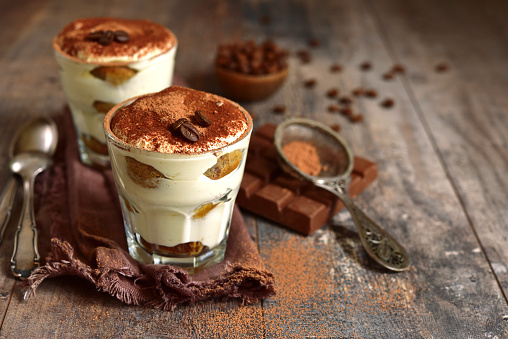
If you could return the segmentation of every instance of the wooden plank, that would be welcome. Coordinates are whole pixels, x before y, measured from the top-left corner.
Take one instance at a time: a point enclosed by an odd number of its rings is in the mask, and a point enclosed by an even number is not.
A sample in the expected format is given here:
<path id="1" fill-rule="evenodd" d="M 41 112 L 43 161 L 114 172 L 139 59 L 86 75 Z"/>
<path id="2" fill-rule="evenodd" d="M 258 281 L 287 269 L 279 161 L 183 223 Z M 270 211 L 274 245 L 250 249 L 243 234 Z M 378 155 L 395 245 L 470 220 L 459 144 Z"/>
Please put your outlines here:
<path id="1" fill-rule="evenodd" d="M 232 337 L 260 337 L 263 330 L 261 304 L 243 307 L 237 302 L 213 302 L 184 306 L 172 312 L 124 305 L 111 296 L 97 291 L 86 282 L 73 278 L 50 279 L 42 284 L 35 298 L 26 301 L 22 301 L 23 291 L 20 283 L 15 281 L 10 274 L 9 259 L 12 252 L 12 241 L 15 225 L 11 222 L 4 243 L 0 248 L 3 260 L 0 275 L 0 310 L 3 316 L 1 337 L 71 337 L 81 338 L 100 337 L 137 337 L 141 336 L 156 337 L 225 338 L 224 333 L 231 333 Z M 29 117 L 43 113 L 54 114 L 59 112 L 65 102 L 58 76 L 58 70 L 51 47 L 51 41 L 54 35 L 73 18 L 98 15 L 113 15 L 129 17 L 145 17 L 162 23 L 174 29 L 181 41 L 181 50 L 199 50 L 200 40 L 196 39 L 196 29 L 188 19 L 189 15 L 205 15 L 209 13 L 193 13 L 195 6 L 165 2 L 156 7 L 135 1 L 104 4 L 98 1 L 85 4 L 69 4 L 46 1 L 41 8 L 9 6 L 9 13 L 38 19 L 33 23 L 25 23 L 26 31 L 15 39 L 0 62 L 3 81 L 0 81 L 0 91 L 2 95 L 0 102 L 0 120 L 3 124 L 1 133 L 2 165 L 6 164 L 7 145 L 14 132 Z M 192 63 L 181 70 L 185 78 L 192 76 L 195 68 Z M 251 234 L 255 235 L 255 221 L 252 217 L 247 223 Z M 210 40 L 207 47 L 211 50 L 215 48 L 215 40 Z M 3 165 L 2 183 L 9 173 Z M 208 11 L 211 7 L 205 2 L 200 11 Z M 201 81 L 202 74 L 196 74 L 197 82 Z M 192 58 L 197 59 L 201 54 L 195 52 Z"/>
<path id="2" fill-rule="evenodd" d="M 10 277 L 8 261 L 12 247 L 12 224 L 0 252 L 2 259 L 0 274 L 0 309 L 4 315 L 0 336 L 93 337 L 147 336 L 152 337 L 341 337 L 502 337 L 508 335 L 503 316 L 508 314 L 507 305 L 497 280 L 506 289 L 506 208 L 506 184 L 502 179 L 506 169 L 506 95 L 506 35 L 491 33 L 502 31 L 506 3 L 491 1 L 481 5 L 470 1 L 439 2 L 351 1 L 229 2 L 160 2 L 156 5 L 130 1 L 72 3 L 58 2 L 31 2 L 23 7 L 3 1 L 0 8 L 14 18 L 26 17 L 27 23 L 13 23 L 16 35 L 7 34 L 7 49 L 0 51 L 0 152 L 0 165 L 7 162 L 6 150 L 14 129 L 32 115 L 58 112 L 65 103 L 50 45 L 52 37 L 69 21 L 80 16 L 107 15 L 149 18 L 171 27 L 179 38 L 176 72 L 194 88 L 221 93 L 211 70 L 215 49 L 220 42 L 242 39 L 271 37 L 291 51 L 289 78 L 280 91 L 265 101 L 241 104 L 257 115 L 256 127 L 268 122 L 276 123 L 290 115 L 304 115 L 329 124 L 342 124 L 342 134 L 356 153 L 378 163 L 379 178 L 355 200 L 363 209 L 408 247 L 414 266 L 406 273 L 389 274 L 375 266 L 365 255 L 347 212 L 341 212 L 334 222 L 307 238 L 247 213 L 245 217 L 251 236 L 258 239 L 263 259 L 276 275 L 280 294 L 258 305 L 245 307 L 233 302 L 212 302 L 180 307 L 173 313 L 125 305 L 72 277 L 45 281 L 34 299 L 22 301 L 22 287 Z M 325 95 L 334 86 L 347 93 L 357 86 L 379 90 L 377 99 L 362 98 L 353 102 L 353 111 L 364 114 L 364 122 L 354 124 L 342 115 L 328 113 L 327 106 L 336 102 Z M 381 75 L 399 60 L 409 69 L 406 75 L 386 82 Z M 310 51 L 313 62 L 303 65 L 294 53 L 302 48 Z M 438 75 L 432 71 L 436 62 L 450 61 L 450 72 Z M 380 100 L 391 96 L 396 104 L 391 110 L 380 107 Z M 274 105 L 287 105 L 287 115 L 272 114 Z M 367 59 L 375 67 L 369 72 L 361 71 L 359 65 Z M 341 73 L 330 73 L 330 66 L 339 62 L 344 68 Z M 310 48 L 307 41 L 316 37 L 322 42 L 318 48 Z M 304 88 L 303 81 L 316 78 L 316 88 Z M 271 24 L 260 24 L 262 15 L 271 15 Z M 0 175 L 2 183 L 9 173 L 3 165 Z"/>
<path id="3" fill-rule="evenodd" d="M 237 302 L 207 302 L 180 307 L 173 312 L 169 312 L 148 308 L 125 305 L 116 299 L 96 290 L 92 285 L 83 280 L 73 277 L 63 277 L 45 281 L 37 292 L 37 296 L 26 301 L 22 300 L 22 290 L 18 283 L 14 291 L 10 307 L 14 311 L 7 313 L 2 330 L 2 337 L 10 338 L 23 336 L 30 337 L 59 338 L 71 335 L 75 338 L 106 337 L 151 337 L 228 338 L 228 332 L 232 338 L 243 337 L 260 337 L 263 330 L 260 306 L 243 306 Z"/>
<path id="4" fill-rule="evenodd" d="M 368 8 L 357 2 L 321 3 L 313 5 L 309 3 L 292 12 L 293 27 L 306 33 L 293 46 L 303 47 L 308 37 L 317 36 L 325 47 L 312 52 L 315 61 L 307 65 L 292 64 L 293 78 L 278 99 L 280 103 L 287 104 L 289 112 L 299 112 L 328 123 L 339 122 L 343 124 L 342 133 L 359 155 L 374 158 L 379 167 L 379 182 L 358 198 L 360 205 L 407 246 L 413 258 L 413 268 L 409 272 L 396 275 L 388 275 L 372 269 L 349 224 L 346 229 L 332 230 L 337 236 L 339 244 L 332 242 L 317 247 L 332 257 L 337 245 L 348 251 L 343 257 L 356 260 L 350 265 L 341 266 L 325 260 L 322 265 L 331 273 L 322 277 L 328 281 L 328 297 L 312 298 L 298 305 L 289 305 L 287 323 L 281 324 L 284 332 L 300 328 L 299 335 L 397 337 L 414 335 L 444 337 L 452 333 L 460 337 L 479 336 L 486 332 L 501 335 L 506 333 L 502 316 L 506 311 L 506 304 L 481 250 L 481 246 L 471 229 L 461 203 L 434 148 L 432 137 L 420 119 L 412 97 L 400 80 L 386 81 L 381 77 L 395 62 Z M 331 102 L 325 97 L 326 90 L 337 85 L 343 92 L 350 91 L 356 86 L 377 89 L 380 95 L 377 100 L 362 99 L 353 107 L 365 115 L 363 124 L 349 124 L 345 119 L 328 114 L 325 107 Z M 278 315 L 284 313 L 282 304 L 292 298 L 286 296 L 265 303 L 269 333 L 276 336 Z M 260 231 L 260 246 L 268 264 L 272 263 L 273 239 L 277 239 L 281 232 L 266 224 Z M 319 85 L 310 93 L 298 85 L 311 75 L 319 75 Z M 339 76 L 327 72 L 328 67 L 338 60 L 346 67 Z M 396 105 L 391 109 L 380 108 L 380 99 L 389 96 L 395 99 Z M 368 72 L 361 72 L 358 67 L 363 60 L 371 61 L 375 68 Z M 304 247 L 308 239 L 292 240 Z M 384 305 L 372 306 L 373 300 L 384 301 Z M 393 9 L 389 16 L 399 17 L 397 9 Z M 336 13 L 333 21 L 323 13 Z M 321 31 L 312 25 L 323 25 L 328 29 Z M 310 279 L 316 272 L 311 270 L 305 274 Z M 327 303 L 328 298 L 344 305 Z M 369 298 L 365 290 L 374 291 Z M 283 232 L 283 240 L 291 236 Z M 393 327 L 380 325 L 392 322 Z M 410 44 L 412 38 L 406 37 L 405 41 Z M 282 277 L 289 273 L 282 269 Z M 306 260 L 300 257 L 294 261 Z M 406 291 L 399 294 L 393 291 Z"/>
<path id="5" fill-rule="evenodd" d="M 505 150 L 508 140 L 508 121 L 506 115 L 502 113 L 508 105 L 508 98 L 503 94 L 508 84 L 508 75 L 506 67 L 508 37 L 497 33 L 500 27 L 505 27 L 506 3 L 495 1 L 480 4 L 473 1 L 452 1 L 442 4 L 435 1 L 413 2 L 402 9 L 397 2 L 388 1 L 384 6 L 375 6 L 380 26 L 385 29 L 387 38 L 398 58 L 408 64 L 409 72 L 406 85 L 414 97 L 421 120 L 425 123 L 439 156 L 467 215 L 468 221 L 479 239 L 482 252 L 487 256 L 494 274 L 503 288 L 505 301 L 508 293 L 508 247 L 505 242 L 508 237 L 506 202 L 508 198 L 508 186 L 505 179 L 508 166 L 508 154 Z M 441 74 L 434 71 L 435 64 L 443 61 L 449 64 L 449 71 Z M 405 14 L 394 17 L 389 12 L 403 10 Z"/>

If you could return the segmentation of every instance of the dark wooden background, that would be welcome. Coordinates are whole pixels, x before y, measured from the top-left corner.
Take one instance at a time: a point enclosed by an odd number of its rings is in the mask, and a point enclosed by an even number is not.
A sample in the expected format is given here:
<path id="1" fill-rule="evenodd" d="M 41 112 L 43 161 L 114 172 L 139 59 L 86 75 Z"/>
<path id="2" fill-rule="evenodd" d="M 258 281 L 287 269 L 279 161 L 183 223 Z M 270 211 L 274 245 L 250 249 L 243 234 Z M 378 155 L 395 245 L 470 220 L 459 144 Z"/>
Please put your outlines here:
<path id="1" fill-rule="evenodd" d="M 393 274 L 379 269 L 366 257 L 347 212 L 341 212 L 332 222 L 308 238 L 244 211 L 244 217 L 266 263 L 278 278 L 279 295 L 254 306 L 242 306 L 235 302 L 215 301 L 180 307 L 174 313 L 125 305 L 74 277 L 46 280 L 32 299 L 23 302 L 21 283 L 11 277 L 9 266 L 15 222 L 11 222 L 4 242 L 0 247 L 0 337 L 89 338 L 117 337 L 264 338 L 292 337 L 347 338 L 504 338 L 508 337 L 508 30 L 506 1 L 438 0 L 220 1 L 88 1 L 0 0 L 0 186 L 9 177 L 7 148 L 16 129 L 31 116 L 58 113 L 66 105 L 51 47 L 52 38 L 65 24 L 78 17 L 106 15 L 150 19 L 170 27 L 179 39 L 175 73 L 195 89 L 222 93 L 211 69 L 217 44 L 236 40 L 272 38 L 291 53 L 289 78 L 277 95 L 263 101 L 242 104 L 257 117 L 255 127 L 293 115 L 302 115 L 330 124 L 341 123 L 343 136 L 356 154 L 378 162 L 379 179 L 357 198 L 358 204 L 406 246 L 414 263 L 408 272 Z M 335 86 L 346 92 L 358 86 L 377 89 L 379 98 L 355 101 L 354 109 L 364 115 L 364 122 L 353 124 L 340 115 L 328 113 L 326 91 Z M 407 73 L 387 82 L 381 75 L 396 63 L 404 64 Z M 294 53 L 305 48 L 312 53 L 312 63 L 302 64 Z M 387 110 L 378 104 L 385 97 L 393 98 L 396 106 Z M 274 105 L 285 105 L 289 111 L 283 115 L 272 114 Z M 315 89 L 305 89 L 302 82 L 311 78 L 318 80 Z M 358 68 L 363 61 L 370 61 L 374 67 L 367 73 Z M 336 62 L 344 66 L 341 73 L 331 73 L 328 68 Z M 319 48 L 309 48 L 308 41 L 314 37 L 321 41 Z M 437 72 L 434 67 L 441 62 L 450 66 L 446 72 Z M 263 17 L 272 18 L 269 24 L 260 23 Z"/>

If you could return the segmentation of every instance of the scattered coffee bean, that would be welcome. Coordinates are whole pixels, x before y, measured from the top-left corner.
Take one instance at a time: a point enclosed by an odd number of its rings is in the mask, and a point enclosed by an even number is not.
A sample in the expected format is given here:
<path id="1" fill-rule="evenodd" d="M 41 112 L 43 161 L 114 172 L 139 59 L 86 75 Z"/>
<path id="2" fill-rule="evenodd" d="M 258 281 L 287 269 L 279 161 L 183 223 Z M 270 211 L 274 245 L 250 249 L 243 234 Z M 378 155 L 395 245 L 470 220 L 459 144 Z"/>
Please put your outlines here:
<path id="1" fill-rule="evenodd" d="M 99 38 L 98 43 L 104 46 L 111 44 L 114 38 L 114 34 L 113 31 L 109 30 L 108 30 Z"/>
<path id="2" fill-rule="evenodd" d="M 334 98 L 339 94 L 339 90 L 336 88 L 332 88 L 327 91 L 327 96 L 330 98 Z"/>
<path id="3" fill-rule="evenodd" d="M 358 97 L 361 96 L 365 95 L 365 90 L 362 88 L 357 88 L 352 91 L 352 93 L 353 95 Z"/>
<path id="4" fill-rule="evenodd" d="M 352 114 L 352 110 L 349 108 L 342 108 L 340 112 L 342 115 L 347 116 L 351 116 Z"/>
<path id="5" fill-rule="evenodd" d="M 270 24 L 271 22 L 272 21 L 270 16 L 268 15 L 262 15 L 260 19 L 260 23 L 264 25 Z"/>
<path id="6" fill-rule="evenodd" d="M 316 83 L 316 80 L 314 79 L 310 79 L 304 82 L 304 86 L 307 88 L 311 88 L 315 87 Z"/>
<path id="7" fill-rule="evenodd" d="M 330 126 L 334 131 L 339 132 L 341 129 L 341 125 L 339 124 L 334 124 Z"/>
<path id="8" fill-rule="evenodd" d="M 370 70 L 372 68 L 372 64 L 370 62 L 366 61 L 364 63 L 363 61 L 360 65 L 361 70 L 366 71 Z"/>
<path id="9" fill-rule="evenodd" d="M 397 73 L 401 74 L 405 73 L 405 67 L 403 65 L 399 64 L 395 64 L 392 68 L 392 73 Z"/>
<path id="10" fill-rule="evenodd" d="M 101 30 L 99 31 L 90 32 L 88 36 L 88 40 L 94 41 L 98 42 L 100 38 L 104 35 L 104 31 Z"/>
<path id="11" fill-rule="evenodd" d="M 182 124 L 186 123 L 190 123 L 191 122 L 187 119 L 185 118 L 181 118 L 172 124 L 172 128 L 174 131 L 178 131 L 178 130 Z"/>
<path id="12" fill-rule="evenodd" d="M 350 115 L 350 118 L 349 118 L 351 122 L 355 122 L 354 123 L 363 121 L 363 115 L 361 114 L 353 114 L 355 115 Z"/>
<path id="13" fill-rule="evenodd" d="M 311 57 L 310 53 L 306 50 L 300 50 L 296 52 L 296 53 L 301 62 L 305 64 L 311 62 Z"/>
<path id="14" fill-rule="evenodd" d="M 130 37 L 128 33 L 124 31 L 120 30 L 118 30 L 114 32 L 114 37 L 115 41 L 122 43 L 127 42 L 129 41 Z"/>
<path id="15" fill-rule="evenodd" d="M 393 99 L 389 98 L 384 99 L 381 103 L 381 107 L 382 106 L 386 108 L 390 108 L 394 106 L 394 102 Z"/>
<path id="16" fill-rule="evenodd" d="M 334 64 L 330 67 L 330 71 L 334 73 L 341 72 L 342 70 L 342 66 L 338 64 Z"/>
<path id="17" fill-rule="evenodd" d="M 394 78 L 394 74 L 392 72 L 388 72 L 383 74 L 383 79 L 386 80 L 392 80 Z"/>
<path id="18" fill-rule="evenodd" d="M 369 89 L 365 91 L 365 95 L 370 98 L 376 98 L 377 96 L 377 91 L 373 89 Z"/>
<path id="19" fill-rule="evenodd" d="M 450 66 L 446 63 L 442 62 L 440 63 L 438 63 L 435 67 L 436 72 L 441 73 L 448 71 L 449 67 Z"/>
<path id="20" fill-rule="evenodd" d="M 309 46 L 314 47 L 319 47 L 321 43 L 319 39 L 315 38 L 313 38 L 309 40 Z"/>
<path id="21" fill-rule="evenodd" d="M 332 105 L 328 106 L 328 111 L 332 113 L 335 112 L 339 112 L 341 108 L 337 105 Z"/>
<path id="22" fill-rule="evenodd" d="M 210 120 L 202 111 L 198 110 L 196 111 L 195 112 L 195 117 L 196 121 L 199 125 L 203 127 L 207 127 L 211 125 L 211 121 Z"/>
<path id="23" fill-rule="evenodd" d="M 199 140 L 200 136 L 198 131 L 193 125 L 188 122 L 184 122 L 179 126 L 178 131 L 180 134 L 186 141 L 193 142 L 193 143 Z"/>
<path id="24" fill-rule="evenodd" d="M 339 101 L 342 105 L 346 106 L 350 106 L 352 103 L 352 99 L 346 96 L 344 96 L 340 98 Z"/>
<path id="25" fill-rule="evenodd" d="M 282 105 L 278 105 L 273 108 L 273 112 L 278 114 L 282 114 L 286 112 L 286 107 Z"/>

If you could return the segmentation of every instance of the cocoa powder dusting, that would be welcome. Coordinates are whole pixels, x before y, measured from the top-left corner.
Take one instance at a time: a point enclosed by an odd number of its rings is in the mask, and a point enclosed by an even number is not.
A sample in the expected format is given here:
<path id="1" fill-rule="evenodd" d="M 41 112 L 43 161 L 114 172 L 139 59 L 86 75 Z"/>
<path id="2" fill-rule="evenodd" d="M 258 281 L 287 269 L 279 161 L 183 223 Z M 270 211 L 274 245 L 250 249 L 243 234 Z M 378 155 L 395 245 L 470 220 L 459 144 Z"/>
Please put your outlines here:
<path id="1" fill-rule="evenodd" d="M 331 229 L 317 231 L 315 237 L 304 237 L 284 234 L 282 239 L 271 236 L 263 255 L 266 264 L 273 273 L 278 284 L 278 291 L 272 302 L 265 302 L 266 308 L 267 327 L 274 337 L 287 337 L 287 329 L 292 329 L 292 335 L 296 337 L 312 337 L 327 338 L 344 336 L 350 338 L 365 336 L 363 329 L 366 319 L 373 319 L 376 314 L 380 320 L 392 312 L 400 312 L 408 309 L 415 298 L 413 289 L 407 286 L 404 276 L 388 277 L 382 273 L 367 273 L 361 267 L 366 261 L 361 260 L 363 264 L 358 264 L 358 258 L 352 260 L 351 253 L 362 253 L 362 247 L 358 242 L 345 253 L 335 251 L 347 244 L 337 244 L 336 235 Z M 373 332 L 373 337 L 378 337 Z"/>
<path id="2" fill-rule="evenodd" d="M 175 153 L 188 154 L 204 152 L 221 148 L 241 138 L 249 133 L 252 127 L 252 121 L 248 113 L 237 104 L 225 98 L 215 95 L 178 86 L 172 86 L 160 92 L 140 97 L 129 105 L 119 109 L 111 121 L 111 129 L 118 138 L 131 145 L 153 151 L 164 153 Z M 191 143 L 174 131 L 173 124 L 183 118 L 187 119 L 193 126 L 199 134 L 199 140 Z M 196 122 L 195 114 L 198 110 L 204 113 L 210 121 L 210 126 L 202 126 Z"/>
<path id="3" fill-rule="evenodd" d="M 54 39 L 54 46 L 63 53 L 79 60 L 91 56 L 105 56 L 110 57 L 138 55 L 141 60 L 147 55 L 150 55 L 155 50 L 161 54 L 167 51 L 177 44 L 177 40 L 174 34 L 169 30 L 163 26 L 149 20 L 137 20 L 106 17 L 99 17 L 97 18 L 86 18 L 78 19 L 68 24 Z M 99 31 L 122 31 L 129 35 L 129 40 L 121 43 L 115 42 L 106 45 L 102 45 L 95 41 L 89 39 L 90 34 Z M 122 63 L 118 59 L 117 63 Z"/>
<path id="4" fill-rule="evenodd" d="M 377 324 L 368 324 L 369 319 L 385 319 L 395 312 L 416 312 L 415 307 L 416 291 L 408 276 L 399 275 L 395 276 L 366 269 L 362 266 L 367 264 L 367 258 L 362 258 L 363 248 L 359 242 L 355 242 L 350 239 L 339 239 L 337 234 L 330 229 L 316 231 L 314 236 L 306 237 L 282 231 L 272 230 L 262 242 L 260 251 L 264 262 L 269 270 L 273 273 L 277 282 L 277 293 L 274 297 L 266 299 L 262 304 L 242 305 L 237 302 L 214 302 L 213 306 L 203 303 L 188 306 L 182 314 L 181 321 L 171 325 L 172 336 L 188 337 L 191 328 L 193 337 L 220 338 L 304 338 L 308 337 L 327 338 L 363 338 L 368 333 L 372 337 L 382 337 L 382 327 L 379 332 L 366 332 L 365 327 L 375 328 Z"/>
<path id="5" fill-rule="evenodd" d="M 304 142 L 297 141 L 293 141 L 283 147 L 283 152 L 290 162 L 300 169 L 304 173 L 314 176 L 316 176 L 321 172 L 322 168 L 318 154 L 316 148 L 312 145 L 308 143 Z"/>

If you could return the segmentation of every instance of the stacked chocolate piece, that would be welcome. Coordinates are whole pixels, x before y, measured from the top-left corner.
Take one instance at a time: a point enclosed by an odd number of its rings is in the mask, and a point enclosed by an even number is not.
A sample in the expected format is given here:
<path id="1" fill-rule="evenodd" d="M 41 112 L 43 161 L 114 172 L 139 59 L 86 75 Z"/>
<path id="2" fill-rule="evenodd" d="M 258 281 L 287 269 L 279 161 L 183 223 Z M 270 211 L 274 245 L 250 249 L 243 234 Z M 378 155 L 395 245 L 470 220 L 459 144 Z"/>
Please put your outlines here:
<path id="1" fill-rule="evenodd" d="M 325 224 L 344 207 L 343 203 L 333 194 L 315 186 L 311 183 L 294 178 L 282 170 L 277 161 L 277 154 L 273 142 L 273 138 L 276 125 L 266 124 L 257 129 L 251 138 L 245 171 L 237 201 L 240 207 L 283 225 L 305 235 L 310 235 Z M 349 192 L 353 198 L 360 194 L 363 190 L 377 178 L 377 167 L 375 163 L 360 157 L 355 157 Z"/>

